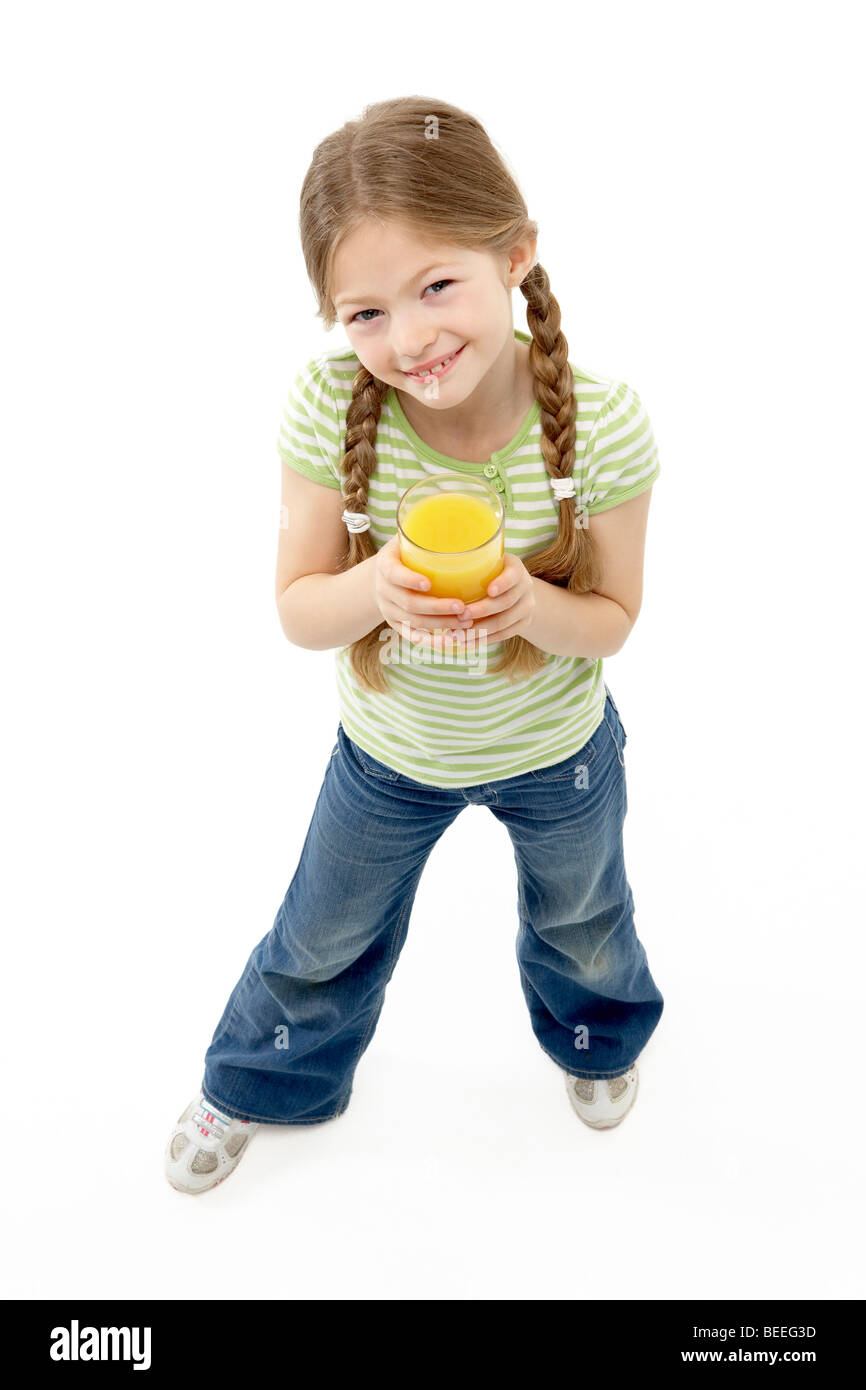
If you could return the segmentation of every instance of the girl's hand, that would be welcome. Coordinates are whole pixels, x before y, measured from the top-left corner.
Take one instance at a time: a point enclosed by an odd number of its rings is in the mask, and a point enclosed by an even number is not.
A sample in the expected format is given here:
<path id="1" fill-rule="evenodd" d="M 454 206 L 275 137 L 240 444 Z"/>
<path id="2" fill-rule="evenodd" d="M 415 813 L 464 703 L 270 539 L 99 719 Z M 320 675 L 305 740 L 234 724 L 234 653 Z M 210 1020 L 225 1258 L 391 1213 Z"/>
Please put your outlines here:
<path id="1" fill-rule="evenodd" d="M 506 552 L 504 558 L 504 568 L 487 586 L 487 597 L 465 606 L 465 616 L 476 620 L 470 630 L 485 634 L 488 641 L 499 641 L 524 634 L 535 613 L 536 595 L 533 578 L 519 558 Z"/>
<path id="2" fill-rule="evenodd" d="M 411 637 L 447 628 L 459 632 L 472 624 L 463 611 L 465 606 L 460 599 L 437 598 L 429 595 L 429 582 L 426 577 L 404 566 L 400 557 L 399 536 L 395 534 L 376 553 L 374 570 L 375 600 L 383 619 L 399 632 L 404 624 L 411 630 Z"/>

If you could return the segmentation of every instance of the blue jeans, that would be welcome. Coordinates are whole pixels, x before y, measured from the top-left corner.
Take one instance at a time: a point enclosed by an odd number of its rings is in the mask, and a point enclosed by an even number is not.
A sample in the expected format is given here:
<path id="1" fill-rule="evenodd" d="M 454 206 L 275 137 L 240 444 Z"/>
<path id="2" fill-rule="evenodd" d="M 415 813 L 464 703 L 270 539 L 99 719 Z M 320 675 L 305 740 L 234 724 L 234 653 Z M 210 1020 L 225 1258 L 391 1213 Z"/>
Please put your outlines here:
<path id="1" fill-rule="evenodd" d="M 487 806 L 505 826 L 513 844 L 518 880 L 516 954 L 532 1028 L 540 1047 L 561 1069 L 580 1077 L 611 1078 L 624 1073 L 637 1058 L 659 1021 L 664 1006 L 633 924 L 633 900 L 624 865 L 622 831 L 627 804 L 624 758 L 626 735 L 607 687 L 603 722 L 579 752 L 550 767 L 470 787 L 442 789 L 421 784 L 378 761 L 348 738 L 341 723 L 295 873 L 272 927 L 253 950 L 205 1052 L 204 1098 L 231 1117 L 278 1124 L 314 1124 L 340 1115 L 349 1105 L 355 1069 L 376 1028 L 388 984 L 405 940 L 417 885 L 434 844 L 468 804 Z"/>

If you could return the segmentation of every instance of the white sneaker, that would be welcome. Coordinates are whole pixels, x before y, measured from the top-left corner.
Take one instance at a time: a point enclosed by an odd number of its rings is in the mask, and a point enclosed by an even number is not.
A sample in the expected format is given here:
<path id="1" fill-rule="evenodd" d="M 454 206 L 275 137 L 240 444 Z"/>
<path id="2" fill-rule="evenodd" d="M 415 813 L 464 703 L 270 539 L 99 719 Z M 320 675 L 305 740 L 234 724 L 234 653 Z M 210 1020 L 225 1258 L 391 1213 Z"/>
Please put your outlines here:
<path id="1" fill-rule="evenodd" d="M 199 1089 L 198 1095 L 183 1112 L 173 1130 L 165 1149 L 165 1173 L 170 1184 L 178 1191 L 194 1194 L 206 1191 L 224 1180 L 235 1169 L 259 1125 L 255 1122 L 244 1121 L 227 1116 L 215 1109 Z"/>
<path id="2" fill-rule="evenodd" d="M 598 1129 L 609 1129 L 619 1124 L 634 1102 L 638 1087 L 638 1072 L 636 1062 L 624 1075 L 611 1079 L 600 1080 L 576 1077 L 564 1072 L 567 1091 L 573 1108 L 580 1118 L 589 1126 Z"/>

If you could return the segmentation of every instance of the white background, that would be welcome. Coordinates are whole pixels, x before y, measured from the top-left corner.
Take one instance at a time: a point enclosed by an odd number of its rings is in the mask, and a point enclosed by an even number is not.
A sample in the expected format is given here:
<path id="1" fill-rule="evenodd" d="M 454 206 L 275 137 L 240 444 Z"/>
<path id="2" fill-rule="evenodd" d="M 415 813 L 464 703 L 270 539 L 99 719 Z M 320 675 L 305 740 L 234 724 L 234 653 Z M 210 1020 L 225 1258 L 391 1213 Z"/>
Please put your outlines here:
<path id="1" fill-rule="evenodd" d="M 3 214 L 2 295 L 4 953 L 2 1081 L 6 1296 L 547 1299 L 861 1298 L 863 889 L 861 800 L 863 403 L 862 37 L 854 4 L 555 4 L 540 11 L 461 5 L 330 5 L 175 3 L 5 6 L 0 37 Z M 338 724 L 332 654 L 290 647 L 280 630 L 273 594 L 279 503 L 278 427 L 288 381 L 303 361 L 345 338 L 320 329 L 297 238 L 298 191 L 317 142 L 375 100 L 416 93 L 468 107 L 505 154 L 540 228 L 538 254 L 561 306 L 571 361 L 634 385 L 653 421 L 662 467 L 650 509 L 643 612 L 624 650 L 604 666 L 628 734 L 626 856 L 639 933 L 666 1007 L 644 1056 L 635 1111 L 607 1134 L 582 1126 L 531 1031 L 515 964 L 516 872 L 507 833 L 484 808 L 468 807 L 435 848 L 419 889 L 409 934 L 345 1116 L 321 1127 L 262 1130 L 230 1181 L 196 1200 L 172 1191 L 161 1172 L 164 1140 L 201 1080 L 204 1049 L 251 949 L 270 927 L 297 863 Z M 514 292 L 515 325 L 525 327 L 525 300 Z"/>

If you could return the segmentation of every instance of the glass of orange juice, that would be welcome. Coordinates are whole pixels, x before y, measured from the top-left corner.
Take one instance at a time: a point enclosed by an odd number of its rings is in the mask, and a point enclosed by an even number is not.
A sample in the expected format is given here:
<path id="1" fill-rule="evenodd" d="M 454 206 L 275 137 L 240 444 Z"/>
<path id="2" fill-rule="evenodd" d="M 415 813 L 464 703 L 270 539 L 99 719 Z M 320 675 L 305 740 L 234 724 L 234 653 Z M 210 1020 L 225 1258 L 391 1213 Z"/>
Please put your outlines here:
<path id="1" fill-rule="evenodd" d="M 499 495 L 484 479 L 459 477 L 452 474 L 438 474 L 414 484 L 401 497 L 397 510 L 397 525 L 402 563 L 408 568 L 427 576 L 431 582 L 430 595 L 442 598 L 458 598 L 469 604 L 485 597 L 487 586 L 504 567 L 505 510 Z"/>

